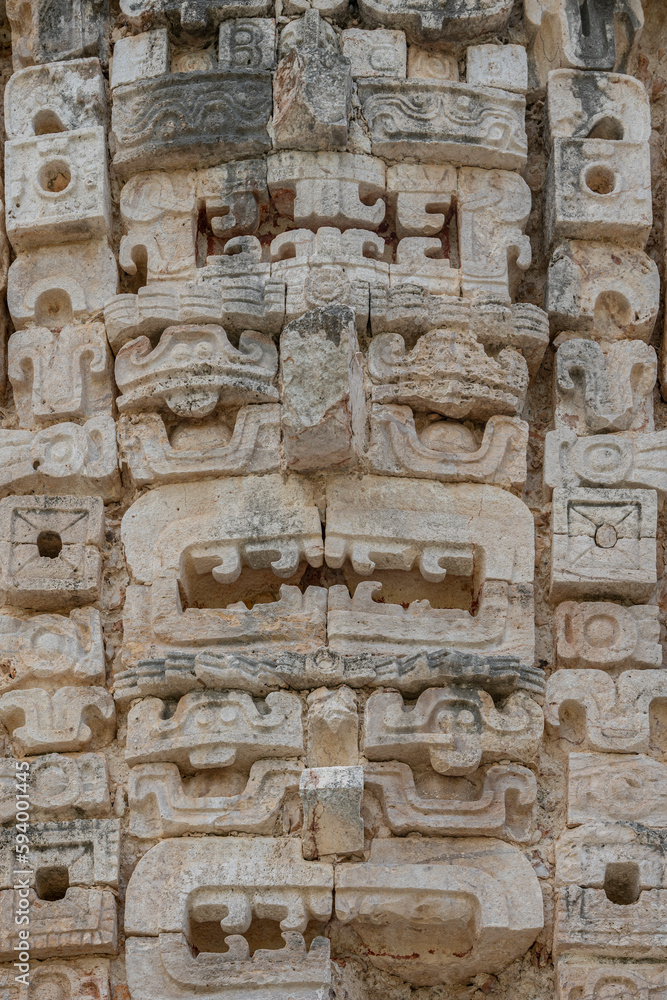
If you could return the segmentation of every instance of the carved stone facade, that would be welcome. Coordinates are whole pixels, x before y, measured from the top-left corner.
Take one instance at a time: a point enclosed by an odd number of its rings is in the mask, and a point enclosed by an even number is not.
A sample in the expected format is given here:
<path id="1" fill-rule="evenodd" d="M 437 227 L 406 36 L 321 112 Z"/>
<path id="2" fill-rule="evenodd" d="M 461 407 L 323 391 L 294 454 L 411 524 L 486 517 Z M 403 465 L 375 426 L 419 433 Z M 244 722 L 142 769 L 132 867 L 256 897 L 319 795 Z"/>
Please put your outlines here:
<path id="1" fill-rule="evenodd" d="M 667 995 L 667 717 L 665 541 L 667 352 L 658 339 L 667 143 L 667 12 L 658 0 L 363 0 L 9 0 L 0 20 L 0 81 L 4 91 L 4 227 L 1 231 L 0 568 L 0 1000 L 596 1000 L 663 1000 Z"/>

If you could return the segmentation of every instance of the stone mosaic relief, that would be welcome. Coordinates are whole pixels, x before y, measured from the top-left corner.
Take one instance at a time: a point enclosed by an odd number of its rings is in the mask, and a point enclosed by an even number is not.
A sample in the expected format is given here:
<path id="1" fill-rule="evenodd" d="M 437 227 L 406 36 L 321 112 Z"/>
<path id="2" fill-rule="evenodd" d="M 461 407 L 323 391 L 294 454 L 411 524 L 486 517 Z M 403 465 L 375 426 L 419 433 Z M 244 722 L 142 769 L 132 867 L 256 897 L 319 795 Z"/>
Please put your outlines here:
<path id="1" fill-rule="evenodd" d="M 120 0 L 10 0 L 0 44 L 4 110 L 3 354 L 0 417 L 0 1000 L 485 1000 L 660 1000 L 667 995 L 667 744 L 663 507 L 667 486 L 667 415 L 659 325 L 667 140 L 667 15 L 658 0 L 337 0 Z M 29 764 L 27 840 L 17 824 L 16 766 Z M 22 978 L 13 963 L 29 942 L 29 972 Z M 15 867 L 26 854 L 32 867 L 25 883 Z M 29 913 L 29 939 L 14 915 Z"/>

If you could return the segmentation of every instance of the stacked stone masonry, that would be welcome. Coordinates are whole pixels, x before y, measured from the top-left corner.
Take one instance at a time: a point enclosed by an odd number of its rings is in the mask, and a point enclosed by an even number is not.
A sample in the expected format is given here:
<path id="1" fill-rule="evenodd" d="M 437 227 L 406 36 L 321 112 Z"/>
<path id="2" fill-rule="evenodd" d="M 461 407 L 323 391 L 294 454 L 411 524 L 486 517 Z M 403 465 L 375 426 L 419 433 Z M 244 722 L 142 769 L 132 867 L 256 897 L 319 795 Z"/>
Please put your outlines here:
<path id="1" fill-rule="evenodd" d="M 667 995 L 667 593 L 664 552 L 667 440 L 667 349 L 662 344 L 663 215 L 667 186 L 667 10 L 660 0 L 8 0 L 0 15 L 0 84 L 4 92 L 4 229 L 0 233 L 0 847 L 0 1000 L 663 1000 Z"/>

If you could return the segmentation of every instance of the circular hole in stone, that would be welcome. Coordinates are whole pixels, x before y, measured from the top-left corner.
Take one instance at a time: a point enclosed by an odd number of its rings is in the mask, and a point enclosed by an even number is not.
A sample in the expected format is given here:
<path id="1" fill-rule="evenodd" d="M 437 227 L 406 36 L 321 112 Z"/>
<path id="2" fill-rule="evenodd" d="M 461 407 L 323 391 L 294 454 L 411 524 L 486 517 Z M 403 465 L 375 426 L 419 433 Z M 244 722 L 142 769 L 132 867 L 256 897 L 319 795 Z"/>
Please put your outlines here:
<path id="1" fill-rule="evenodd" d="M 62 541 L 60 535 L 56 532 L 47 530 L 39 533 L 37 540 L 37 544 L 39 555 L 46 558 L 53 559 L 58 557 L 62 549 Z"/>
<path id="2" fill-rule="evenodd" d="M 614 191 L 616 183 L 616 175 L 612 169 L 602 164 L 597 164 L 587 168 L 584 178 L 586 186 L 593 192 L 602 195 L 606 195 L 610 194 Z"/>
<path id="3" fill-rule="evenodd" d="M 53 193 L 59 193 L 65 191 L 71 183 L 71 173 L 67 164 L 61 160 L 53 160 L 43 165 L 40 170 L 38 176 L 39 184 L 43 190 Z"/>

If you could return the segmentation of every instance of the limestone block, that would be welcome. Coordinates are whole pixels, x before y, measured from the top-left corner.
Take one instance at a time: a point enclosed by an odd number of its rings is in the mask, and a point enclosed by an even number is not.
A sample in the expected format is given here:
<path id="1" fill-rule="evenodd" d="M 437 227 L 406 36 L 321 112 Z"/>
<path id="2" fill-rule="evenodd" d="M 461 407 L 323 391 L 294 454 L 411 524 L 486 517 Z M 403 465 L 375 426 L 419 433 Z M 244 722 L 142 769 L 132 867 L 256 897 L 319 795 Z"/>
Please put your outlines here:
<path id="1" fill-rule="evenodd" d="M 661 963 L 636 961 L 619 963 L 590 957 L 561 956 L 557 963 L 557 1000 L 574 1000 L 578 996 L 585 996 L 593 1000 L 603 1000 L 604 996 L 614 995 L 609 991 L 625 991 L 627 995 L 639 997 L 659 993 L 667 984 L 667 966 Z"/>
<path id="2" fill-rule="evenodd" d="M 307 763 L 310 768 L 319 769 L 326 769 L 336 764 L 351 767 L 359 763 L 359 722 L 356 696 L 350 687 L 343 686 L 335 689 L 319 688 L 309 694 L 307 701 L 308 708 L 307 725 Z"/>
<path id="3" fill-rule="evenodd" d="M 549 74 L 547 97 L 548 132 L 551 138 L 592 138 L 608 140 L 623 140 L 634 143 L 648 142 L 651 134 L 650 101 L 644 85 L 634 77 L 617 73 L 583 72 L 572 69 L 559 69 Z"/>
<path id="4" fill-rule="evenodd" d="M 189 71 L 165 73 L 116 86 L 113 93 L 111 132 L 114 165 L 123 177 L 145 170 L 212 166 L 223 161 L 260 154 L 270 148 L 267 125 L 271 112 L 271 77 L 270 72 L 240 69 L 231 72 L 217 67 L 198 68 Z M 240 32 L 237 40 L 241 45 L 242 37 Z"/>
<path id="5" fill-rule="evenodd" d="M 445 164 L 412 163 L 399 163 L 387 168 L 386 181 L 387 197 L 395 216 L 395 229 L 399 239 L 411 236 L 432 237 L 443 229 L 457 191 L 457 170 Z"/>
<path id="6" fill-rule="evenodd" d="M 521 352 L 526 361 L 530 378 L 534 378 L 539 371 L 549 339 L 549 316 L 541 309 L 529 303 L 517 303 L 510 306 L 496 295 L 490 295 L 472 299 L 470 303 L 470 328 L 484 348 L 496 356 L 504 348 L 510 347 Z"/>
<path id="7" fill-rule="evenodd" d="M 497 414 L 517 416 L 523 408 L 529 379 L 526 361 L 518 351 L 512 348 L 505 348 L 496 356 L 488 353 L 470 330 L 456 330 L 451 327 L 431 331 L 422 335 L 411 350 L 407 350 L 404 338 L 399 333 L 384 333 L 372 338 L 368 351 L 368 368 L 372 383 L 372 402 L 378 404 L 396 404 L 427 412 L 436 412 L 446 417 L 486 420 Z"/>
<path id="8" fill-rule="evenodd" d="M 269 71 L 275 69 L 276 29 L 275 21 L 271 18 L 245 17 L 224 21 L 219 27 L 219 64 L 221 69 L 233 72 L 237 70 Z"/>
<path id="9" fill-rule="evenodd" d="M 105 125 L 107 109 L 104 82 L 99 60 L 92 58 L 42 65 L 19 70 L 8 79 L 4 94 L 5 128 L 8 139 L 47 134 Z"/>
<path id="10" fill-rule="evenodd" d="M 517 656 L 524 666 L 532 666 L 534 659 L 534 598 L 532 585 L 523 584 L 513 585 L 503 581 L 485 581 L 476 595 L 475 612 L 432 608 L 427 600 L 413 600 L 406 609 L 403 604 L 384 603 L 381 597 L 382 583 L 372 581 L 362 581 L 351 597 L 346 586 L 335 585 L 329 589 L 327 624 L 327 641 L 334 651 L 347 654 L 375 653 L 396 656 L 447 647 L 468 653 Z"/>
<path id="11" fill-rule="evenodd" d="M 554 489 L 552 504 L 552 551 L 550 593 L 552 601 L 573 597 L 619 597 L 637 601 L 648 600 L 656 583 L 656 550 L 657 494 L 651 490 L 598 490 L 582 489 Z"/>
<path id="12" fill-rule="evenodd" d="M 79 58 L 86 56 L 95 56 L 104 64 L 108 58 L 109 4 L 104 0 L 100 3 L 93 0 L 61 0 L 56 4 L 35 0 L 25 3 L 20 0 L 11 0 L 7 6 L 7 15 L 11 26 L 13 63 L 15 71 L 25 66 Z"/>
<path id="13" fill-rule="evenodd" d="M 567 601 L 560 604 L 555 611 L 554 627 L 556 642 L 556 654 L 559 667 L 617 670 L 660 667 L 662 663 L 662 650 L 660 639 L 659 609 L 654 606 L 641 605 L 626 607 L 607 602 L 576 603 Z"/>
<path id="14" fill-rule="evenodd" d="M 387 25 L 405 31 L 409 42 L 427 42 L 438 41 L 444 38 L 458 40 L 468 38 L 473 39 L 483 33 L 503 30 L 513 5 L 507 0 L 467 0 L 462 4 L 454 0 L 447 0 L 443 3 L 435 0 L 424 0 L 408 5 L 402 0 L 361 0 L 360 9 L 366 23 Z"/>
<path id="15" fill-rule="evenodd" d="M 340 54 L 338 39 L 332 30 L 326 31 L 318 10 L 307 10 L 295 27 L 288 25 L 289 37 L 287 45 L 282 32 L 280 58 L 273 80 L 273 117 L 274 147 L 278 149 L 327 150 L 343 149 L 347 146 L 348 122 L 351 110 L 352 77 L 350 60 Z"/>
<path id="16" fill-rule="evenodd" d="M 407 49 L 405 35 L 402 31 L 394 31 L 381 29 L 365 30 L 357 28 L 350 28 L 343 31 L 341 35 L 342 56 L 350 60 L 353 78 L 376 77 L 406 79 Z"/>
<path id="17" fill-rule="evenodd" d="M 408 78 L 436 79 L 459 82 L 459 75 L 458 60 L 455 54 L 443 51 L 437 47 L 422 47 L 411 43 L 408 47 L 407 73 Z"/>
<path id="18" fill-rule="evenodd" d="M 295 757 L 303 754 L 303 735 L 301 717 L 301 704 L 297 696 L 283 692 L 270 692 L 261 711 L 247 692 L 210 692 L 194 691 L 181 698 L 173 714 L 169 715 L 165 703 L 155 698 L 145 699 L 131 708 L 128 717 L 128 731 L 125 758 L 130 765 L 156 762 L 172 762 L 187 770 L 235 766 L 246 768 L 259 759 Z"/>
<path id="19" fill-rule="evenodd" d="M 341 152 L 281 152 L 270 156 L 267 162 L 267 177 L 269 190 L 278 211 L 292 218 L 297 225 L 316 229 L 322 226 L 350 227 L 377 229 L 384 217 L 385 165 L 382 161 L 370 156 Z"/>
<path id="20" fill-rule="evenodd" d="M 642 958 L 667 959 L 667 947 L 664 930 L 667 917 L 667 889 L 659 889 L 642 893 L 635 903 L 620 905 L 610 900 L 603 889 L 574 886 L 568 886 L 558 890 L 555 909 L 554 941 L 553 954 L 558 956 L 566 952 L 636 960 Z"/>
<path id="21" fill-rule="evenodd" d="M 336 866 L 336 915 L 339 922 L 350 926 L 358 936 L 358 947 L 373 965 L 418 987 L 468 982 L 473 975 L 500 971 L 529 948 L 543 924 L 542 893 L 531 865 L 518 849 L 489 838 L 373 840 L 368 862 Z"/>
<path id="22" fill-rule="evenodd" d="M 524 166 L 527 158 L 527 143 L 524 123 L 525 103 L 523 96 L 492 88 L 438 80 L 409 78 L 408 80 L 360 79 L 358 85 L 359 95 L 371 134 L 373 155 L 395 160 L 409 159 L 512 170 Z"/>
<path id="23" fill-rule="evenodd" d="M 645 753 L 649 751 L 650 721 L 649 716 L 652 703 L 667 696 L 667 674 L 661 670 L 627 670 L 615 680 L 604 671 L 584 669 L 557 671 L 547 680 L 545 714 L 547 723 L 560 736 L 571 741 L 573 724 L 581 731 L 577 743 L 580 749 L 616 753 Z M 572 710 L 578 714 L 572 719 Z M 582 725 L 577 725 L 579 716 Z"/>
<path id="24" fill-rule="evenodd" d="M 116 442 L 116 423 L 111 415 L 92 418 L 82 425 L 65 422 L 35 432 L 24 430 L 0 430 L 0 495 L 32 493 L 83 495 L 88 496 L 93 493 L 109 499 L 116 499 L 120 491 L 120 480 Z"/>
<path id="25" fill-rule="evenodd" d="M 458 193 L 459 248 L 461 264 L 461 287 L 463 296 L 487 295 L 510 304 L 512 290 L 517 283 L 518 271 L 528 269 L 532 258 L 530 240 L 523 233 L 531 211 L 531 192 L 523 178 L 518 174 L 503 170 L 484 170 L 465 166 L 459 171 Z"/>
<path id="26" fill-rule="evenodd" d="M 458 295 L 460 290 L 460 271 L 451 267 L 449 258 L 444 256 L 441 240 L 437 238 L 407 237 L 401 240 L 396 249 L 396 261 L 389 265 L 390 283 L 392 287 L 408 282 L 416 284 L 428 290 L 430 294 L 435 296 Z"/>
<path id="27" fill-rule="evenodd" d="M 145 23 L 146 15 L 159 23 L 176 23 L 184 34 L 196 33 L 217 25 L 228 18 L 240 17 L 247 18 L 261 17 L 269 11 L 269 0 L 208 0 L 186 5 L 180 0 L 122 0 L 121 11 L 134 22 L 140 24 Z"/>
<path id="28" fill-rule="evenodd" d="M 549 262 L 545 304 L 548 310 L 552 328 L 556 333 L 563 330 L 572 331 L 598 341 L 629 339 L 650 340 L 659 308 L 659 277 L 657 265 L 644 251 L 605 243 L 575 240 L 564 240 L 555 245 Z"/>
<path id="29" fill-rule="evenodd" d="M 526 51 L 522 45 L 510 44 L 487 44 L 470 46 L 466 53 L 466 80 L 468 84 L 487 87 L 494 87 L 511 91 L 516 93 L 525 94 L 528 88 L 528 71 Z"/>
<path id="30" fill-rule="evenodd" d="M 30 794 L 30 816 L 33 823 L 57 820 L 72 820 L 80 818 L 100 818 L 109 815 L 111 809 L 106 761 L 103 755 L 94 753 L 84 753 L 74 757 L 53 753 L 38 757 L 30 762 L 29 782 Z M 0 824 L 14 822 L 16 811 L 16 761 L 12 758 L 5 758 L 0 761 Z"/>
<path id="31" fill-rule="evenodd" d="M 10 266 L 8 276 L 7 301 L 10 314 L 17 330 L 32 325 L 58 330 L 76 320 L 84 322 L 100 318 L 105 304 L 118 290 L 118 272 L 115 257 L 107 241 L 103 240 L 41 247 L 20 253 Z"/>
<path id="32" fill-rule="evenodd" d="M 79 819 L 67 822 L 30 823 L 30 864 L 35 872 L 35 885 L 41 898 L 48 892 L 55 868 L 67 869 L 67 877 L 69 886 L 108 886 L 116 888 L 118 883 L 120 852 L 120 821 L 116 819 Z M 11 827 L 0 830 L 0 889 L 8 889 L 14 886 L 15 879 L 14 866 L 15 831 Z"/>
<path id="33" fill-rule="evenodd" d="M 502 698 L 521 688 L 542 695 L 544 688 L 543 673 L 540 668 L 523 666 L 518 656 L 502 654 L 479 654 L 444 648 L 436 650 L 426 650 L 402 656 L 384 656 L 373 660 L 374 675 L 369 678 L 361 677 L 357 683 L 366 686 L 395 688 L 407 695 L 417 695 L 431 687 L 448 686 L 463 687 L 486 691 L 495 698 Z M 354 683 L 354 673 L 350 668 L 349 675 L 348 683 Z M 350 658 L 350 666 L 354 665 L 354 658 Z"/>
<path id="34" fill-rule="evenodd" d="M 288 801 L 296 801 L 302 765 L 290 761 L 260 760 L 252 764 L 246 786 L 235 794 L 216 794 L 215 781 L 202 788 L 195 786 L 191 791 L 181 776 L 177 765 L 170 763 L 143 764 L 131 769 L 128 786 L 131 835 L 143 839 L 154 839 L 196 833 L 226 834 L 231 832 L 253 834 L 272 834 Z"/>
<path id="35" fill-rule="evenodd" d="M 193 958 L 191 949 L 180 933 L 161 934 L 157 937 L 130 937 L 126 944 L 128 982 L 131 986 L 133 1000 L 186 1000 L 193 995 L 193 988 L 205 1000 L 244 1000 L 249 992 L 260 1000 L 328 1000 L 332 980 L 329 939 L 315 936 L 308 950 L 303 935 L 298 932 L 288 931 L 282 934 L 285 944 L 281 949 L 256 949 L 251 957 L 249 943 L 241 935 L 230 935 L 225 939 L 229 950 L 223 954 L 207 953 L 201 957 Z"/>
<path id="36" fill-rule="evenodd" d="M 86 419 L 91 417 L 112 415 L 114 400 L 112 366 L 112 359 L 103 323 L 64 326 L 58 333 L 42 327 L 33 327 L 13 333 L 7 344 L 8 376 L 11 383 L 20 426 L 30 428 L 48 425 L 63 419 Z"/>
<path id="37" fill-rule="evenodd" d="M 385 252 L 385 241 L 376 234 L 360 229 L 349 229 L 342 233 L 333 227 L 322 227 L 315 233 L 305 229 L 290 230 L 273 238 L 270 249 L 272 278 L 285 283 L 285 316 L 289 322 L 309 310 L 330 305 L 344 305 L 355 309 L 358 334 L 364 333 L 367 327 L 369 306 L 369 287 L 388 284 L 390 265 L 382 259 Z"/>
<path id="38" fill-rule="evenodd" d="M 525 841 L 530 837 L 537 790 L 535 775 L 528 769 L 514 764 L 493 764 L 484 774 L 480 797 L 471 799 L 443 794 L 419 795 L 411 768 L 403 763 L 385 762 L 366 765 L 364 769 L 365 790 L 372 793 L 379 802 L 383 818 L 392 833 L 399 836 L 417 832 L 425 836 L 486 836 Z"/>
<path id="39" fill-rule="evenodd" d="M 619 905 L 629 905 L 637 900 L 641 892 L 667 888 L 667 874 L 664 861 L 666 832 L 648 828 L 635 821 L 627 823 L 592 822 L 561 832 L 555 848 L 556 863 L 555 882 L 556 886 L 573 885 L 606 890 L 607 898 Z"/>
<path id="40" fill-rule="evenodd" d="M 532 762 L 537 752 L 544 725 L 541 709 L 526 692 L 515 692 L 501 708 L 496 708 L 491 696 L 486 691 L 445 687 L 427 689 L 419 697 L 413 707 L 406 707 L 402 695 L 395 692 L 375 692 L 366 703 L 364 752 L 369 760 L 396 760 L 421 768 L 430 766 L 440 774 L 457 775 L 471 774 L 483 763 L 504 759 L 512 759 L 524 763 Z"/>
<path id="41" fill-rule="evenodd" d="M 307 863 L 302 859 L 299 839 L 205 837 L 194 839 L 172 839 L 163 841 L 145 853 L 135 868 L 127 887 L 124 930 L 128 936 L 157 937 L 167 933 L 179 939 L 187 948 L 188 923 L 215 919 L 229 935 L 242 935 L 250 928 L 253 920 L 269 914 L 276 920 L 280 917 L 280 931 L 304 933 L 310 920 L 321 922 L 329 918 L 332 906 L 333 870 L 331 865 Z M 128 982 L 133 993 L 133 960 L 128 953 Z"/>
<path id="42" fill-rule="evenodd" d="M 98 1000 L 112 1000 L 109 976 L 109 963 L 107 959 L 81 958 L 73 961 L 54 960 L 37 963 L 30 962 L 29 982 L 16 982 L 15 977 L 20 971 L 12 965 L 6 969 L 0 968 L 0 986 L 6 990 L 6 1000 L 31 1000 L 30 991 L 39 997 L 39 992 L 43 991 L 44 997 L 48 997 L 49 991 L 57 991 L 52 995 L 57 996 L 59 991 L 63 1000 L 74 1000 L 85 995 L 85 991 L 92 990 L 92 995 Z M 6 981 L 3 977 L 6 972 Z"/>
<path id="43" fill-rule="evenodd" d="M 117 906 L 115 894 L 111 889 L 70 886 L 63 898 L 52 900 L 41 900 L 31 888 L 28 897 L 30 920 L 30 959 L 63 958 L 85 955 L 115 955 L 118 949 Z M 0 891 L 0 961 L 13 962 L 20 948 L 19 933 L 14 917 L 19 910 L 19 890 L 8 889 Z M 47 979 L 47 990 L 51 987 Z"/>
<path id="44" fill-rule="evenodd" d="M 281 579 L 291 578 L 303 561 L 315 566 L 322 565 L 323 552 L 322 533 L 314 484 L 294 476 L 284 483 L 279 475 L 255 479 L 213 480 L 199 484 L 195 497 L 185 484 L 175 484 L 158 488 L 139 498 L 123 516 L 122 539 L 129 568 L 137 582 L 149 583 L 156 579 L 179 579 L 187 598 L 191 584 L 184 564 L 191 563 L 195 576 L 212 574 L 216 583 L 231 583 L 239 577 L 243 563 L 255 569 L 270 569 Z"/>
<path id="45" fill-rule="evenodd" d="M 159 28 L 133 36 L 131 35 L 117 39 L 114 45 L 110 74 L 110 86 L 112 91 L 118 86 L 162 75 L 169 72 L 169 42 L 166 30 Z"/>
<path id="46" fill-rule="evenodd" d="M 327 592 L 324 587 L 308 586 L 303 593 L 298 586 L 281 585 L 278 599 L 265 604 L 257 603 L 249 610 L 242 601 L 223 608 L 183 607 L 177 579 L 158 579 L 151 587 L 133 586 L 128 587 L 123 613 L 124 636 L 123 659 L 125 666 L 130 667 L 146 660 L 153 661 L 175 650 L 177 656 L 195 653 L 204 647 L 216 650 L 258 650 L 274 655 L 289 650 L 300 654 L 316 650 L 326 642 Z"/>
<path id="47" fill-rule="evenodd" d="M 355 314 L 349 307 L 331 305 L 306 313 L 286 326 L 280 337 L 280 372 L 281 420 L 286 467 L 300 471 L 347 466 L 354 463 L 363 446 L 366 418 L 366 405 L 359 347 L 355 327 Z"/>
<path id="48" fill-rule="evenodd" d="M 52 694 L 39 688 L 7 692 L 0 697 L 0 722 L 6 728 L 21 754 L 36 754 L 91 750 L 96 750 L 110 743 L 115 734 L 116 718 L 113 697 L 102 687 L 70 687 L 64 686 Z"/>
<path id="49" fill-rule="evenodd" d="M 364 826 L 361 815 L 361 805 L 364 786 L 364 772 L 361 766 L 330 766 L 305 769 L 302 773 L 300 783 L 300 793 L 304 814 L 304 823 L 302 839 L 304 857 L 311 860 L 324 857 L 362 853 L 364 848 Z"/>
<path id="50" fill-rule="evenodd" d="M 227 405 L 278 401 L 278 392 L 272 384 L 277 371 L 278 359 L 275 346 L 264 334 L 248 331 L 241 334 L 238 349 L 232 346 L 224 329 L 216 325 L 187 325 L 170 327 L 162 334 L 158 345 L 154 349 L 146 336 L 127 343 L 118 351 L 115 366 L 115 380 L 121 392 L 117 402 L 120 413 L 166 409 L 180 417 L 201 418 L 211 414 L 221 400 Z"/>
<path id="51" fill-rule="evenodd" d="M 370 443 L 366 458 L 372 471 L 382 474 L 432 479 L 448 482 L 487 483 L 505 487 L 522 489 L 526 479 L 526 451 L 528 439 L 528 424 L 514 417 L 491 416 L 486 424 L 481 442 L 464 424 L 448 419 L 433 419 L 417 431 L 413 412 L 410 406 L 373 404 L 370 417 Z"/>
<path id="52" fill-rule="evenodd" d="M 645 826 L 662 828 L 667 827 L 667 766 L 645 755 L 616 754 L 570 753 L 568 768 L 568 803 L 567 822 L 570 827 L 593 821 L 631 822 Z"/>
<path id="53" fill-rule="evenodd" d="M 54 692 L 64 685 L 105 685 L 105 657 L 100 612 L 93 608 L 73 609 L 69 618 L 59 615 L 37 615 L 25 620 L 0 615 L 0 655 L 2 662 L 2 675 L 0 679 L 0 692 L 37 687 Z"/>
<path id="54" fill-rule="evenodd" d="M 544 196 L 545 214 L 545 239 L 548 244 L 560 239 L 591 240 L 601 239 L 624 244 L 641 249 L 646 243 L 652 224 L 652 216 L 649 143 L 633 143 L 629 141 L 591 138 L 568 138 L 556 137 L 553 142 Z"/>
<path id="55" fill-rule="evenodd" d="M 654 348 L 640 341 L 615 341 L 602 345 L 590 340 L 572 339 L 561 344 L 557 350 L 554 384 L 554 420 L 556 428 L 570 430 L 581 436 L 602 431 L 653 431 L 653 390 L 657 376 L 657 356 Z"/>
<path id="56" fill-rule="evenodd" d="M 610 4 L 589 6 L 582 10 L 577 0 L 527 0 L 524 11 L 524 20 L 529 39 L 530 68 L 534 86 L 544 87 L 550 71 L 563 67 L 596 70 L 626 72 L 636 52 L 644 22 L 641 0 L 611 0 Z"/>
<path id="57" fill-rule="evenodd" d="M 5 216 L 7 236 L 17 252 L 50 244 L 106 237 L 111 225 L 111 205 L 107 170 L 105 130 L 101 125 L 50 135 L 42 135 L 11 140 L 5 144 L 5 177 L 6 193 Z"/>
<path id="58" fill-rule="evenodd" d="M 367 577 L 377 569 L 399 569 L 408 571 L 417 565 L 425 580 L 441 582 L 447 574 L 471 575 L 474 561 L 482 559 L 484 580 L 503 580 L 513 583 L 529 583 L 533 577 L 533 521 L 527 507 L 516 498 L 498 488 L 472 485 L 449 485 L 367 476 L 360 480 L 337 476 L 327 482 L 327 524 L 325 558 L 328 566 L 339 569 L 348 557 L 356 573 Z M 498 551 L 497 540 L 502 535 L 504 542 L 503 551 Z"/>
<path id="59" fill-rule="evenodd" d="M 280 460 L 280 407 L 276 405 L 250 405 L 239 408 L 232 428 L 217 415 L 204 422 L 184 422 L 169 434 L 161 415 L 154 413 L 122 415 L 118 423 L 118 434 L 122 461 L 127 467 L 133 482 L 138 486 L 197 480 L 207 477 L 226 475 L 236 476 L 279 471 Z"/>

